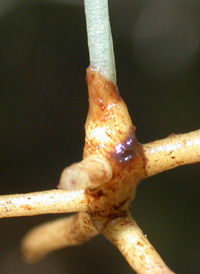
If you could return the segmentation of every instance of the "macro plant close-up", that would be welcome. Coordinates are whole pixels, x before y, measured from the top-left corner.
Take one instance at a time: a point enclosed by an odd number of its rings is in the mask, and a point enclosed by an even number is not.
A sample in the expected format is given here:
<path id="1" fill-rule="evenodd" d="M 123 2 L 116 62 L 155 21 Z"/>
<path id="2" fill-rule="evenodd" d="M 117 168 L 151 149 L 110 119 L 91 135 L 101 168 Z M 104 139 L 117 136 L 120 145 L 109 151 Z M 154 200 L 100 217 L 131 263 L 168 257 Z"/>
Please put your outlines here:
<path id="1" fill-rule="evenodd" d="M 49 273 L 127 273 L 149 274 L 198 273 L 200 267 L 199 260 L 199 220 L 200 199 L 198 174 L 200 157 L 199 100 L 200 79 L 199 75 L 200 59 L 200 2 L 162 1 L 110 0 L 108 10 L 108 0 L 61 1 L 16 1 L 0 2 L 0 69 L 1 73 L 0 88 L 1 171 L 0 208 L 0 273 Z"/>

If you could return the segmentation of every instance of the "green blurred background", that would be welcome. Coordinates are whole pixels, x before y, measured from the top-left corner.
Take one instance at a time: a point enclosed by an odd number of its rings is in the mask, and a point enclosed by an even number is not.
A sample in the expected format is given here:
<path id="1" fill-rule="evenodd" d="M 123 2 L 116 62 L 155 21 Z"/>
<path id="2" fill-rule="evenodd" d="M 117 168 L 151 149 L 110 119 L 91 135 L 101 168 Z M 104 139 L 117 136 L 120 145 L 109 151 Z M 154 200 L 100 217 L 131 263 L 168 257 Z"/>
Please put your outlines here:
<path id="1" fill-rule="evenodd" d="M 0 194 L 23 193 L 51 189 L 56 187 L 61 172 L 65 166 L 81 159 L 84 136 L 84 123 L 88 108 L 85 78 L 85 69 L 88 65 L 88 57 L 83 0 L 41 1 L 0 0 Z M 119 89 L 128 106 L 137 130 L 138 140 L 143 143 L 166 137 L 172 133 L 183 133 L 198 129 L 200 124 L 200 74 L 200 1 L 191 1 L 110 0 L 110 12 L 116 59 Z M 200 164 L 175 169 L 151 178 L 140 184 L 136 198 L 132 206 L 133 215 L 144 232 L 166 262 L 176 273 L 189 274 L 200 273 L 200 239 L 199 235 L 200 215 L 200 185 L 199 172 Z M 115 247 L 101 236 L 82 246 L 68 248 L 54 252 L 35 265 L 29 265 L 24 262 L 20 250 L 20 243 L 23 236 L 30 228 L 45 221 L 55 219 L 57 215 L 40 216 L 5 219 L 0 219 L 0 274 L 62 274 L 66 273 L 103 274 L 128 274 L 133 272 Z"/>

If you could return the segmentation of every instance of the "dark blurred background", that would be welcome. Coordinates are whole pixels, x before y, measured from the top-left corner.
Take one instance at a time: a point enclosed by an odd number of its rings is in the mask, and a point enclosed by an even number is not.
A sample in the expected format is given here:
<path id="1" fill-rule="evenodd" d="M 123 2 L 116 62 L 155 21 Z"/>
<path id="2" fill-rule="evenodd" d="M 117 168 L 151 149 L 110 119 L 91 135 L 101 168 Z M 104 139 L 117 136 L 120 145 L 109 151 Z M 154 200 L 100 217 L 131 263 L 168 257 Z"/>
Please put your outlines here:
<path id="1" fill-rule="evenodd" d="M 0 0 L 0 194 L 23 193 L 51 189 L 56 187 L 60 174 L 64 167 L 81 158 L 84 141 L 84 123 L 88 107 L 85 79 L 85 69 L 88 65 L 88 57 L 83 0 L 41 1 Z M 166 137 L 172 133 L 185 133 L 199 128 L 200 122 L 200 75 L 200 2 L 176 0 L 163 1 L 137 0 L 110 0 L 110 13 L 115 51 L 119 90 L 128 106 L 137 130 L 138 140 L 143 143 Z M 144 232 L 169 266 L 177 273 L 187 274 L 200 272 L 200 239 L 199 235 L 200 217 L 200 181 L 199 176 L 200 164 L 175 169 L 153 177 L 140 184 L 136 198 L 132 206 L 133 215 Z M 31 265 L 24 263 L 20 251 L 20 243 L 23 236 L 30 228 L 45 221 L 57 218 L 56 215 L 0 219 L 0 274 L 63 274 L 67 273 L 102 274 L 134 273 L 114 246 L 100 236 L 80 247 L 71 247 L 54 252 L 37 264 Z"/>

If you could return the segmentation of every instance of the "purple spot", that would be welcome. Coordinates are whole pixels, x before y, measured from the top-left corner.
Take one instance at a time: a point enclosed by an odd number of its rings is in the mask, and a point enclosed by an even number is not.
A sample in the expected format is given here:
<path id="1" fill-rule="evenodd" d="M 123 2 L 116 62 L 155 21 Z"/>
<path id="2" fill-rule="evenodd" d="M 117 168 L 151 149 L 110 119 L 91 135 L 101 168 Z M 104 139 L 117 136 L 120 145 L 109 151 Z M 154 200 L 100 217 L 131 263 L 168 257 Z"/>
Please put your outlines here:
<path id="1" fill-rule="evenodd" d="M 135 148 L 134 144 L 136 140 L 135 138 L 135 134 L 133 133 L 129 135 L 129 136 L 124 142 L 120 143 L 115 146 L 115 151 L 112 155 L 118 160 L 116 161 L 122 162 L 126 162 L 132 159 L 134 155 L 135 149 Z"/>

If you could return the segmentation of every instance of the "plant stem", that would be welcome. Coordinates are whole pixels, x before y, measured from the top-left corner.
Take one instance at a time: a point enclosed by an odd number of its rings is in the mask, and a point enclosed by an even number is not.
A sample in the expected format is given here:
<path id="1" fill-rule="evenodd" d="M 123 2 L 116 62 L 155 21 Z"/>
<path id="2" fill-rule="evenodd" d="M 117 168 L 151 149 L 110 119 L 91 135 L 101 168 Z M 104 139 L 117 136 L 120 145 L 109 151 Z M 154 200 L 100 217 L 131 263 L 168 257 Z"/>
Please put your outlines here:
<path id="1" fill-rule="evenodd" d="M 116 85 L 116 78 L 115 61 L 114 57 L 112 36 L 111 31 L 108 10 L 108 0 L 84 0 L 85 6 L 86 21 L 87 27 L 88 41 L 90 61 L 90 66 L 96 70 L 100 72 L 100 74 L 106 78 L 106 80 L 112 81 Z"/>
<path id="2" fill-rule="evenodd" d="M 49 190 L 51 191 L 36 192 L 32 193 L 24 194 L 4 195 L 0 196 L 0 218 L 10 217 L 27 216 L 44 214 L 55 213 L 60 213 L 84 211 L 90 211 L 88 207 L 88 201 L 84 191 L 74 191 L 68 192 L 61 190 Z"/>
<path id="3" fill-rule="evenodd" d="M 153 142 L 143 145 L 143 152 L 146 164 L 145 166 L 146 178 L 162 172 L 182 165 L 195 163 L 200 162 L 200 129 L 189 133 L 175 135 L 171 135 L 166 138 L 161 140 L 157 140 Z"/>
<path id="4" fill-rule="evenodd" d="M 117 246 L 120 251 L 130 265 L 137 273 L 142 274 L 174 274 L 165 264 L 159 255 L 153 247 L 149 242 L 147 238 L 143 233 L 131 216 L 126 217 L 118 218 L 112 221 L 110 221 L 102 232 L 104 236 L 110 240 L 113 244 Z"/>
<path id="5" fill-rule="evenodd" d="M 54 250 L 62 248 L 68 246 L 79 245 L 84 243 L 99 234 L 93 225 L 88 214 L 86 213 L 79 213 L 69 217 L 63 218 L 43 224 L 33 229 L 27 234 L 23 240 L 22 245 L 22 250 L 26 258 L 29 262 L 33 262 L 40 259 L 50 252 Z"/>
<path id="6" fill-rule="evenodd" d="M 61 176 L 61 178 L 59 184 L 59 188 L 69 191 L 73 190 L 82 189 L 88 189 L 95 188 L 110 180 L 112 177 L 112 169 L 109 163 L 106 159 L 105 157 L 100 154 L 94 154 L 85 158 L 85 159 L 78 163 L 73 164 L 65 169 L 64 170 Z"/>

